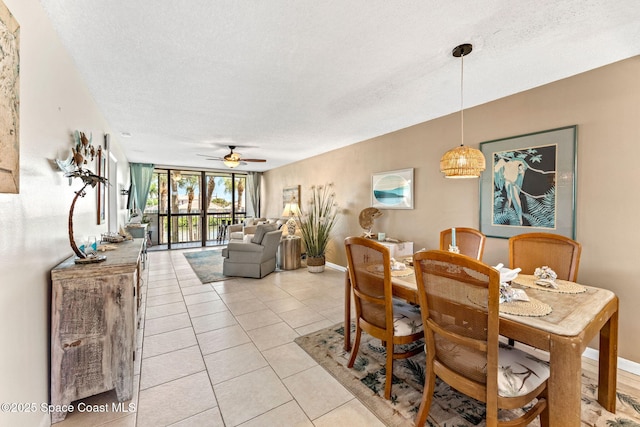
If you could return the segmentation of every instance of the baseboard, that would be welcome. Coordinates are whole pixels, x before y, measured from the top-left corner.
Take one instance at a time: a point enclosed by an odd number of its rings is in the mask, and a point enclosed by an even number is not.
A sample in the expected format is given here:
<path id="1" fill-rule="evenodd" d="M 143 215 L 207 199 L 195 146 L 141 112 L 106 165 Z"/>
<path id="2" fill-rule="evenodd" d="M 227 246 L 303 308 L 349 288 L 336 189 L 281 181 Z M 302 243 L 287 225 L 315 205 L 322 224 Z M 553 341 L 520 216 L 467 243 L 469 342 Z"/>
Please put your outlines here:
<path id="1" fill-rule="evenodd" d="M 326 266 L 340 271 L 345 272 L 347 271 L 346 267 L 329 262 L 326 262 Z"/>
<path id="2" fill-rule="evenodd" d="M 617 365 L 620 370 L 636 375 L 640 376 L 640 364 L 623 358 L 618 357 Z M 597 349 L 588 348 L 584 351 L 583 356 L 592 360 L 598 361 L 598 357 L 599 353 Z M 346 267 L 328 262 L 326 264 L 327 266 L 340 271 L 346 272 Z"/>
<path id="3" fill-rule="evenodd" d="M 640 364 L 623 358 L 618 357 L 617 365 L 618 369 L 632 374 L 640 376 Z M 588 347 L 583 353 L 583 357 L 593 360 L 598 361 L 599 357 L 599 353 L 598 350 Z"/>

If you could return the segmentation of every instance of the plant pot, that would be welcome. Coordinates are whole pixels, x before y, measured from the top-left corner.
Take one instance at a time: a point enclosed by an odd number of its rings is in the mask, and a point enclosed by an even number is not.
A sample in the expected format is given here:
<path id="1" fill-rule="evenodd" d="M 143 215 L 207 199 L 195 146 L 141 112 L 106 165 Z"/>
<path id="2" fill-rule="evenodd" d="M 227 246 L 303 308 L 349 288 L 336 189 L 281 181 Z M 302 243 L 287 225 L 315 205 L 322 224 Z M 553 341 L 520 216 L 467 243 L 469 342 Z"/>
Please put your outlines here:
<path id="1" fill-rule="evenodd" d="M 323 256 L 318 256 L 316 257 L 307 257 L 307 268 L 309 272 L 314 273 L 324 272 L 325 262 L 325 257 Z"/>

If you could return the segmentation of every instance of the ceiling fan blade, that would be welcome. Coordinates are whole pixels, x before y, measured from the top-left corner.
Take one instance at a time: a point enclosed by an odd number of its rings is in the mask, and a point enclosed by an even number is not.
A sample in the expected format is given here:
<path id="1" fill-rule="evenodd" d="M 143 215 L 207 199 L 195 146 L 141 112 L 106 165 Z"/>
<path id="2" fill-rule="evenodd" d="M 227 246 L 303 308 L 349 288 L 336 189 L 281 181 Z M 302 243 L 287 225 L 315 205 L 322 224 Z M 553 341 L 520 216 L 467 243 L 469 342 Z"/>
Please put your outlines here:
<path id="1" fill-rule="evenodd" d="M 249 162 L 266 162 L 266 159 L 253 159 L 241 158 L 242 161 Z"/>
<path id="2" fill-rule="evenodd" d="M 214 157 L 210 155 L 196 154 L 197 156 L 206 157 L 209 159 L 222 159 L 222 157 Z"/>

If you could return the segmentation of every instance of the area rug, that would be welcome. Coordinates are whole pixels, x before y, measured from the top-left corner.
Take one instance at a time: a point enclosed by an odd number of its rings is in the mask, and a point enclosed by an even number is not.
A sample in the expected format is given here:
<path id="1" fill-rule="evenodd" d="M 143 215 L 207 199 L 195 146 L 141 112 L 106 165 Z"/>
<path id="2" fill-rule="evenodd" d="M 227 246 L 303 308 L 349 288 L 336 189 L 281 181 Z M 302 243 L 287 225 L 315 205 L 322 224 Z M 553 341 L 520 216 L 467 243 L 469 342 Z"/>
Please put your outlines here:
<path id="1" fill-rule="evenodd" d="M 297 338 L 296 343 L 347 388 L 387 426 L 412 426 L 420 404 L 425 376 L 425 355 L 422 353 L 407 359 L 394 361 L 392 397 L 388 400 L 384 398 L 385 370 L 385 350 L 380 341 L 363 332 L 359 353 L 352 370 L 346 367 L 350 353 L 346 353 L 343 348 L 344 338 L 344 326 L 340 323 L 332 327 Z M 624 390 L 619 387 L 617 391 L 617 413 L 613 414 L 604 410 L 597 401 L 597 379 L 582 374 L 582 396 L 581 417 L 583 426 L 640 426 L 640 391 L 633 389 Z M 450 388 L 447 384 L 437 379 L 433 402 L 426 426 L 484 426 L 485 409 L 482 403 L 467 397 Z M 510 418 L 515 414 L 501 413 L 499 417 Z M 532 425 L 539 426 L 538 419 Z"/>
<path id="2" fill-rule="evenodd" d="M 207 250 L 191 252 L 185 252 L 184 255 L 198 277 L 200 281 L 204 284 L 219 281 L 232 279 L 232 277 L 225 276 L 222 274 L 223 264 L 223 258 L 221 254 L 221 249 L 216 249 L 214 250 Z"/>

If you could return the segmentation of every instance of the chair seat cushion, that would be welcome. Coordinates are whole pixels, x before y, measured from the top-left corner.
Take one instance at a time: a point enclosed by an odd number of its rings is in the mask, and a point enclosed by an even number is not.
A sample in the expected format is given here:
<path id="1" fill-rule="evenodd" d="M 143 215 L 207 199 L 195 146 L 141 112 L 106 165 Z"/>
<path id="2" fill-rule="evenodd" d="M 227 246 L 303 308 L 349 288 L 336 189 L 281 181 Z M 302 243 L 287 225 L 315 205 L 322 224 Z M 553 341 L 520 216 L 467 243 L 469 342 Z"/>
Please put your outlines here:
<path id="1" fill-rule="evenodd" d="M 548 362 L 543 361 L 525 352 L 508 345 L 500 344 L 499 351 L 498 382 L 498 395 L 505 397 L 512 397 L 524 395 L 530 392 L 549 378 L 549 367 Z"/>
<path id="2" fill-rule="evenodd" d="M 498 358 L 498 394 L 503 397 L 514 397 L 524 395 L 535 389 L 549 377 L 549 363 L 536 358 L 532 355 L 508 345 L 500 343 Z M 480 383 L 486 383 L 486 354 L 477 350 L 445 340 L 436 334 L 437 359 L 450 369 Z M 454 330 L 459 327 L 453 325 L 447 329 Z"/>
<path id="3" fill-rule="evenodd" d="M 412 305 L 404 301 L 394 298 L 393 302 L 394 320 L 394 336 L 405 336 L 417 333 L 423 330 L 422 318 L 421 316 L 420 307 Z"/>

